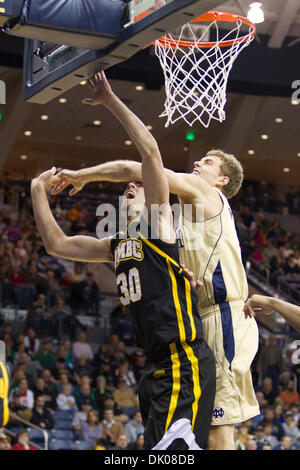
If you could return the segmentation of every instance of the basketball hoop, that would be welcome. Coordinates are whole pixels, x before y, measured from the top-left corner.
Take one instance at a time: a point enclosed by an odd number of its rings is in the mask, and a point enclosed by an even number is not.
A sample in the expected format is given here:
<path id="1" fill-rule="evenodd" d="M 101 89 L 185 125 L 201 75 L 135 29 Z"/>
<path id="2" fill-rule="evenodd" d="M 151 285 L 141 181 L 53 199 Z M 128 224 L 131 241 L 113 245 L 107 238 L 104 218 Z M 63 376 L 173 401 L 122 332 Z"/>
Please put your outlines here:
<path id="1" fill-rule="evenodd" d="M 246 18 L 234 14 L 215 11 L 211 11 L 201 16 L 192 20 L 180 28 L 175 38 L 175 33 L 170 33 L 152 43 L 155 47 L 155 52 L 160 61 L 164 73 L 166 94 L 165 111 L 159 116 L 167 118 L 165 128 L 183 118 L 191 126 L 198 120 L 207 128 L 212 119 L 223 123 L 226 117 L 224 109 L 226 102 L 226 90 L 229 74 L 238 55 L 254 38 L 257 27 Z M 231 23 L 229 32 L 220 29 L 219 22 Z M 209 22 L 209 24 L 201 27 L 199 31 L 195 31 L 194 24 Z M 215 34 L 215 41 L 206 41 L 204 37 Z M 242 28 L 247 26 L 247 33 L 242 33 Z M 193 40 L 185 40 L 186 36 Z M 236 24 L 232 29 L 232 23 Z"/>

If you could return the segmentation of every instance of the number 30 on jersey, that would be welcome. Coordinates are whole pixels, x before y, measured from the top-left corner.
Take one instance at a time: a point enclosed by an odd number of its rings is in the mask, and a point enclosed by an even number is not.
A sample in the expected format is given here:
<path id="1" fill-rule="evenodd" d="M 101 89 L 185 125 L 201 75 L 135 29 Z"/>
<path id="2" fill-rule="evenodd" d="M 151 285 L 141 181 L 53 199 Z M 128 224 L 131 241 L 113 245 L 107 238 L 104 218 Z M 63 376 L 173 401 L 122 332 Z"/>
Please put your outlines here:
<path id="1" fill-rule="evenodd" d="M 121 303 L 125 306 L 132 302 L 136 302 L 140 300 L 142 295 L 141 288 L 139 273 L 137 268 L 133 268 L 129 270 L 128 275 L 124 273 L 120 273 L 117 277 L 116 281 L 121 293 L 120 298 Z"/>

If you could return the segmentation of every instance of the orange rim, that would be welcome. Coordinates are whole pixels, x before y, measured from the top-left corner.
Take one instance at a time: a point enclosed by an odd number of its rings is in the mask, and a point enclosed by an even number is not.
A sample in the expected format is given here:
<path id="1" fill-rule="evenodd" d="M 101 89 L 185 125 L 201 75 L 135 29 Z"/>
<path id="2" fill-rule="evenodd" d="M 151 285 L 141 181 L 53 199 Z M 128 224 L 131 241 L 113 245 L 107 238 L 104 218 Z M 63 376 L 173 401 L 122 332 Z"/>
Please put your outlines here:
<path id="1" fill-rule="evenodd" d="M 246 18 L 242 16 L 230 13 L 215 11 L 210 11 L 190 21 L 190 23 L 203 22 L 212 21 L 210 22 L 218 21 L 231 22 L 235 22 L 239 20 L 246 24 L 250 29 L 249 33 L 239 38 L 223 41 L 221 41 L 217 44 L 221 47 L 225 47 L 232 46 L 233 44 L 247 41 L 249 37 L 254 37 L 256 32 L 256 28 L 255 24 L 250 21 Z M 192 47 L 195 45 L 195 41 L 188 41 L 172 39 L 164 36 L 157 40 L 161 46 L 176 49 L 177 47 L 182 48 Z M 199 42 L 198 45 L 202 48 L 210 48 L 216 45 L 218 42 Z M 153 41 L 152 44 L 155 45 L 156 41 Z"/>

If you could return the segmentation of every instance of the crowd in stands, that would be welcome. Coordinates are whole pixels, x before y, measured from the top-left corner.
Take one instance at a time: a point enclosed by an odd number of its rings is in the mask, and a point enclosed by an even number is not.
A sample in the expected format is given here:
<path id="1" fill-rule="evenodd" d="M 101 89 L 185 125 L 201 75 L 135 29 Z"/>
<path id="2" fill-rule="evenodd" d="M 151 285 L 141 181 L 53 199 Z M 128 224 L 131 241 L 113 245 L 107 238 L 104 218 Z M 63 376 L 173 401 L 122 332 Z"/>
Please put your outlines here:
<path id="1" fill-rule="evenodd" d="M 74 440 L 79 439 L 89 443 L 91 449 L 98 446 L 108 449 L 114 449 L 126 442 L 126 448 L 134 448 L 141 445 L 144 428 L 142 423 L 137 394 L 137 382 L 146 363 L 146 354 L 138 348 L 131 348 L 130 355 L 125 344 L 116 333 L 112 333 L 106 342 L 102 343 L 95 354 L 86 339 L 86 333 L 80 330 L 75 341 L 65 338 L 59 343 L 51 338 L 38 339 L 31 327 L 25 335 L 14 336 L 10 323 L 5 323 L 2 328 L 1 336 L 6 342 L 10 339 L 12 346 L 8 352 L 7 359 L 12 374 L 12 384 L 9 398 L 10 418 L 5 428 L 1 430 L 0 439 L 9 441 L 13 449 L 19 450 L 28 440 L 28 422 L 51 432 L 54 426 L 53 411 L 72 411 L 72 427 Z M 13 430 L 17 437 L 12 439 L 4 430 Z"/>
<path id="2" fill-rule="evenodd" d="M 249 262 L 252 269 L 263 278 L 274 288 L 289 296 L 289 300 L 300 301 L 299 289 L 300 285 L 300 234 L 289 231 L 282 226 L 278 217 L 271 218 L 267 217 L 267 210 L 272 199 L 268 190 L 263 198 L 263 192 L 253 193 L 253 186 L 248 186 L 244 192 L 239 198 L 240 203 L 236 212 L 236 226 L 242 249 L 243 259 L 245 265 Z M 282 203 L 289 213 L 300 216 L 300 191 L 290 190 Z"/>
<path id="3" fill-rule="evenodd" d="M 133 332 L 126 309 L 118 305 L 110 315 L 110 336 L 94 351 L 87 340 L 86 328 L 78 319 L 78 313 L 97 316 L 101 315 L 101 280 L 93 278 L 88 265 L 66 261 L 51 257 L 45 251 L 34 223 L 28 187 L 19 192 L 18 211 L 13 214 L 5 205 L 0 211 L 0 279 L 2 307 L 16 305 L 27 310 L 23 332 L 16 335 L 10 323 L 0 322 L 0 338 L 5 342 L 7 361 L 11 367 L 12 385 L 9 400 L 11 413 L 8 425 L 0 431 L 0 449 L 30 449 L 28 427 L 15 417 L 22 419 L 50 432 L 54 427 L 53 413 L 67 411 L 72 414 L 72 431 L 75 439 L 86 441 L 91 449 L 142 449 L 144 429 L 138 403 L 137 386 L 146 363 L 146 357 L 143 351 L 136 347 Z M 261 337 L 260 348 L 252 367 L 253 379 L 261 411 L 261 415 L 236 426 L 236 448 L 243 450 L 300 449 L 300 368 L 291 361 L 292 351 L 283 352 L 276 342 L 276 337 L 271 335 L 265 343 Z M 237 229 L 241 243 L 245 266 L 247 261 L 276 288 L 282 287 L 287 280 L 297 286 L 300 281 L 300 236 L 283 230 L 278 219 L 269 221 L 264 213 L 280 211 L 288 205 L 290 214 L 299 214 L 299 189 L 289 191 L 284 201 L 276 199 L 270 190 L 261 184 L 260 191 L 251 189 L 251 184 L 245 188 L 240 202 L 234 201 Z M 94 236 L 97 220 L 93 206 L 76 199 L 66 206 L 63 199 L 52 200 L 51 206 L 63 230 L 69 235 L 81 233 Z M 10 437 L 9 430 L 14 432 L 15 437 Z"/>

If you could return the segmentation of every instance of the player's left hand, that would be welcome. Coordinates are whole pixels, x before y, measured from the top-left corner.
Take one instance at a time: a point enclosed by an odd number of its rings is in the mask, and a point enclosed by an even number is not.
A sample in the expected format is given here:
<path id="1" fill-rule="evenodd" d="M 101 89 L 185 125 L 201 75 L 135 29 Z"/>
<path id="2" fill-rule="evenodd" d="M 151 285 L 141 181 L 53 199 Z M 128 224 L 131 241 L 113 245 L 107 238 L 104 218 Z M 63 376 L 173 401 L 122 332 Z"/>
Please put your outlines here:
<path id="1" fill-rule="evenodd" d="M 96 74 L 95 74 L 93 78 L 88 81 L 89 89 L 90 87 L 91 97 L 89 98 L 85 98 L 81 103 L 86 104 L 93 106 L 104 104 L 108 103 L 111 98 L 113 94 L 112 90 L 106 78 L 104 71 L 102 71 Z"/>
<path id="2" fill-rule="evenodd" d="M 183 264 L 180 264 L 181 267 L 185 276 L 190 282 L 192 286 L 198 290 L 202 287 L 203 287 L 203 283 L 199 280 L 195 280 L 194 273 L 186 268 Z"/>
<path id="3" fill-rule="evenodd" d="M 270 305 L 271 297 L 269 297 L 257 294 L 255 294 L 249 298 L 245 304 L 244 309 L 245 318 L 250 317 L 255 317 L 257 313 L 258 314 L 271 315 L 274 311 L 271 307 Z"/>

